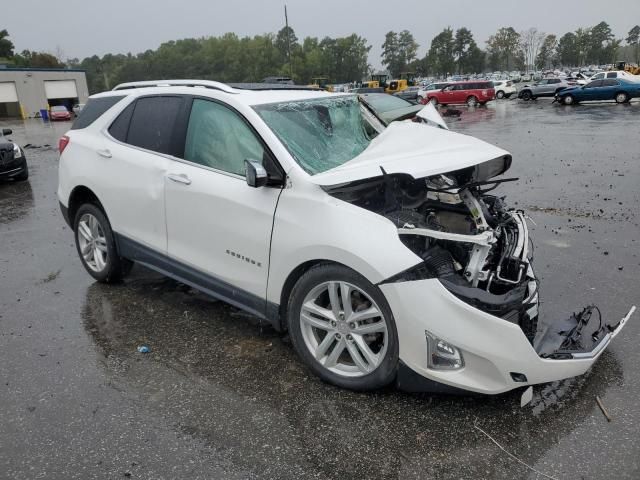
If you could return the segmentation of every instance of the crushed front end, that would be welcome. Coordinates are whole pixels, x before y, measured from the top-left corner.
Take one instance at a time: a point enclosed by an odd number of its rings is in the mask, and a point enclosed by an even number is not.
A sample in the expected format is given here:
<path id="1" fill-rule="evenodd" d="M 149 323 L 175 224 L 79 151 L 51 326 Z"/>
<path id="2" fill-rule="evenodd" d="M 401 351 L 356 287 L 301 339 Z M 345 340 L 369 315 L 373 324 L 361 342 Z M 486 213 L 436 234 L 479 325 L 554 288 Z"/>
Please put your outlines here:
<path id="1" fill-rule="evenodd" d="M 513 179 L 493 179 L 509 167 L 510 159 L 500 158 L 476 166 L 417 180 L 407 175 L 387 175 L 383 169 L 380 177 L 331 188 L 331 195 L 382 215 L 395 224 L 401 241 L 423 261 L 379 284 L 393 311 L 399 336 L 401 368 L 398 378 L 399 387 L 409 390 L 448 390 L 439 386 L 490 394 L 500 393 L 522 386 L 553 381 L 583 374 L 595 361 L 632 312 L 615 326 L 604 325 L 595 306 L 556 322 L 538 322 L 538 283 L 533 266 L 533 248 L 524 211 L 506 207 L 503 198 L 490 193 L 502 183 Z"/>

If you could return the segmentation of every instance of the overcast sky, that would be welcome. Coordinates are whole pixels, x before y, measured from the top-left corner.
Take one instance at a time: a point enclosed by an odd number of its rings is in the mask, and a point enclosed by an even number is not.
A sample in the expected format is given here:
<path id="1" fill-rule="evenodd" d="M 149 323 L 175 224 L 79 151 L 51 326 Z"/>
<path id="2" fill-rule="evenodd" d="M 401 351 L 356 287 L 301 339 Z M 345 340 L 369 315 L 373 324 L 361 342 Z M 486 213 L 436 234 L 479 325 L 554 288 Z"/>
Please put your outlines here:
<path id="1" fill-rule="evenodd" d="M 55 53 L 59 48 L 67 58 L 116 53 L 136 53 L 155 48 L 162 42 L 183 38 L 218 35 L 231 31 L 243 36 L 278 31 L 284 24 L 283 1 L 267 0 L 244 1 L 240 0 L 101 0 L 2 0 L 7 2 L 0 17 L 0 29 L 7 28 L 18 52 L 27 49 Z M 423 56 L 434 36 L 447 26 L 454 28 L 465 26 L 472 31 L 480 47 L 484 48 L 486 39 L 501 26 L 513 26 L 518 32 L 533 26 L 542 31 L 561 35 L 578 27 L 595 25 L 603 20 L 609 23 L 617 37 L 623 38 L 635 24 L 640 24 L 640 0 L 532 0 L 528 1 L 496 0 L 407 0 L 401 1 L 379 0 L 360 1 L 334 0 L 286 0 L 291 25 L 300 39 L 306 36 L 343 36 L 356 33 L 366 38 L 372 47 L 369 62 L 379 68 L 381 48 L 386 31 L 407 29 L 412 32 L 420 46 L 419 56 Z"/>

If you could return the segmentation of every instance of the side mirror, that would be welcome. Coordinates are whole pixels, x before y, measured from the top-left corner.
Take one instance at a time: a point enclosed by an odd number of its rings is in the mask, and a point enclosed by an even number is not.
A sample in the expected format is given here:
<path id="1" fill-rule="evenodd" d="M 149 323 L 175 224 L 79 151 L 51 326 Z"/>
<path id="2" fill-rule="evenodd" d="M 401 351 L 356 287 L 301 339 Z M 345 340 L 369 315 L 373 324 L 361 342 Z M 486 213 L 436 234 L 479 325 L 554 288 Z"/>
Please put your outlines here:
<path id="1" fill-rule="evenodd" d="M 12 129 L 4 128 L 2 130 L 2 135 L 4 136 L 11 135 L 12 133 Z"/>
<path id="2" fill-rule="evenodd" d="M 261 187 L 266 185 L 268 180 L 268 176 L 267 172 L 262 163 L 256 160 L 245 160 L 246 178 L 247 185 L 251 187 L 256 188 Z"/>

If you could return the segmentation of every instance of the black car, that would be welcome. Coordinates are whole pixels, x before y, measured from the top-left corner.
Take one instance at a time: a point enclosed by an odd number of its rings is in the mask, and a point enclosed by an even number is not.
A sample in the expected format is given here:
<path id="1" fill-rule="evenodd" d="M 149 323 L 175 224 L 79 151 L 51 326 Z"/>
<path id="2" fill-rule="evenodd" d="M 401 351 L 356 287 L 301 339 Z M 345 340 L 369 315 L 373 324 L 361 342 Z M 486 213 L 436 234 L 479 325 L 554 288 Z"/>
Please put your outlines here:
<path id="1" fill-rule="evenodd" d="M 5 137 L 12 134 L 12 129 L 2 129 L 0 136 L 0 179 L 13 179 L 17 181 L 24 181 L 28 179 L 28 168 L 24 151 L 16 144 Z"/>

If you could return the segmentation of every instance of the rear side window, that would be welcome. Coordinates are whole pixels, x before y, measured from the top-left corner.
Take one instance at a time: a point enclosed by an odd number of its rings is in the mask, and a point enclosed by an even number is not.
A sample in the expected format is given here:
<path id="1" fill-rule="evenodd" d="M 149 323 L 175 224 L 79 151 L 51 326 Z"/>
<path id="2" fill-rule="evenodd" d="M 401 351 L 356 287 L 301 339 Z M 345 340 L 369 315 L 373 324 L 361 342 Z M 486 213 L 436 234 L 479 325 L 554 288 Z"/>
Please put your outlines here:
<path id="1" fill-rule="evenodd" d="M 89 126 L 105 112 L 125 97 L 126 96 L 107 96 L 109 97 L 94 98 L 90 98 L 71 128 L 72 130 L 85 128 Z"/>
<path id="2" fill-rule="evenodd" d="M 126 143 L 146 149 L 161 153 L 170 154 L 171 141 L 177 116 L 184 101 L 181 97 L 158 96 L 141 98 L 137 100 L 132 115 L 128 131 Z"/>
<path id="3" fill-rule="evenodd" d="M 111 136 L 120 141 L 126 143 L 127 139 L 127 135 L 129 128 L 130 123 L 135 106 L 135 102 L 133 102 L 128 106 L 126 107 L 111 125 L 108 130 Z"/>
<path id="4" fill-rule="evenodd" d="M 607 74 L 607 78 L 617 78 L 617 72 L 611 72 Z"/>

